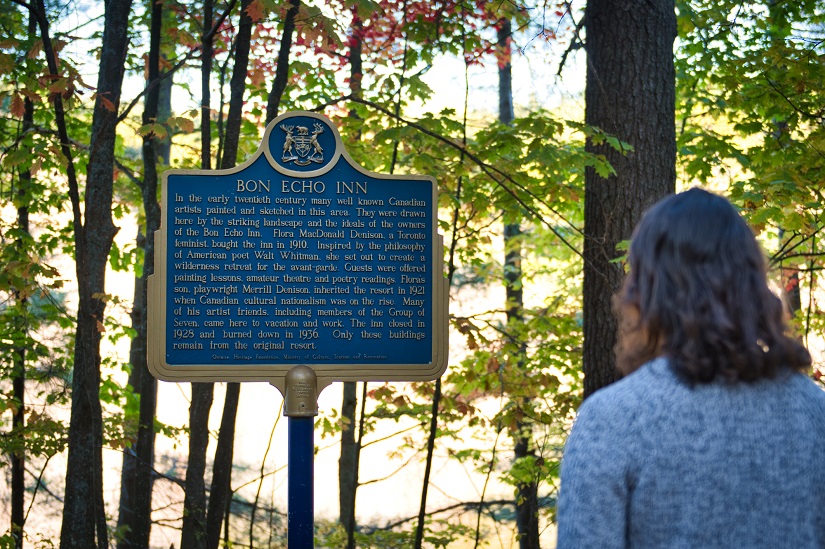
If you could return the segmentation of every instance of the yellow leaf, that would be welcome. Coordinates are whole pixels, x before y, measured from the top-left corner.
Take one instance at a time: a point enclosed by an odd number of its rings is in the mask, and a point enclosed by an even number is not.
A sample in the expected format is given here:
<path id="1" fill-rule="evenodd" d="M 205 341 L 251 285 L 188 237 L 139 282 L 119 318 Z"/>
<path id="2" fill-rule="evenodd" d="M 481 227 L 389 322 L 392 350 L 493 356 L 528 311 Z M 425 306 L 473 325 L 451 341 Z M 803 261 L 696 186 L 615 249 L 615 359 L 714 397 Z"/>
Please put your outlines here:
<path id="1" fill-rule="evenodd" d="M 195 127 L 194 121 L 190 119 L 183 117 L 176 117 L 175 121 L 177 126 L 182 131 L 186 133 L 190 133 L 194 131 Z"/>
<path id="2" fill-rule="evenodd" d="M 32 176 L 36 175 L 42 167 L 43 160 L 42 157 L 38 157 L 37 159 L 32 165 L 29 171 Z"/>

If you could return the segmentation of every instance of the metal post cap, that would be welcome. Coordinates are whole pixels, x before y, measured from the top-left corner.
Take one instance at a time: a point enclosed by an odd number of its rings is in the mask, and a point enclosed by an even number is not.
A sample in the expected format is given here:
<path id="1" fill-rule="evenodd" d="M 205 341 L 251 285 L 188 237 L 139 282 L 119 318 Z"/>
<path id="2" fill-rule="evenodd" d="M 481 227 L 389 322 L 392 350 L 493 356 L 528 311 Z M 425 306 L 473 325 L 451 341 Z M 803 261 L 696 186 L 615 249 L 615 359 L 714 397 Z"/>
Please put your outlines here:
<path id="1" fill-rule="evenodd" d="M 290 369 L 285 376 L 284 415 L 288 417 L 309 417 L 318 415 L 317 394 L 317 376 L 313 369 L 304 365 L 299 365 Z"/>

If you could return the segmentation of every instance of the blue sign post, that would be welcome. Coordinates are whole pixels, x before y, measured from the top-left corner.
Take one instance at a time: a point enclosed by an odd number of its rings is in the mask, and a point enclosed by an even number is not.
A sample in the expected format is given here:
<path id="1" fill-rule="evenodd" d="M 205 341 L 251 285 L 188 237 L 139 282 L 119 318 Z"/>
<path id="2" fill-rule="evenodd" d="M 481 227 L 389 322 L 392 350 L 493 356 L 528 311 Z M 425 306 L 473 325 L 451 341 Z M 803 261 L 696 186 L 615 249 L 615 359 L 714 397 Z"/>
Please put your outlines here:
<path id="1" fill-rule="evenodd" d="M 156 271 L 149 279 L 149 370 L 159 379 L 171 381 L 266 381 L 277 387 L 285 397 L 285 414 L 290 418 L 290 547 L 305 547 L 291 536 L 297 524 L 312 523 L 312 417 L 317 414 L 317 394 L 332 381 L 415 381 L 437 379 L 447 367 L 448 289 L 443 273 L 443 243 L 437 227 L 437 185 L 431 176 L 377 174 L 361 168 L 349 156 L 333 123 L 325 116 L 310 112 L 289 112 L 269 123 L 258 151 L 246 163 L 229 170 L 169 170 L 162 177 L 162 226 L 156 234 Z M 301 396 L 299 408 L 290 408 L 296 392 L 311 394 L 312 406 Z M 307 371 L 312 372 L 313 390 L 305 389 Z"/>
<path id="2" fill-rule="evenodd" d="M 288 548 L 293 549 L 311 549 L 314 545 L 314 417 L 317 413 L 317 379 L 313 370 L 306 366 L 296 366 L 287 373 L 284 408 L 284 413 L 288 418 Z"/>

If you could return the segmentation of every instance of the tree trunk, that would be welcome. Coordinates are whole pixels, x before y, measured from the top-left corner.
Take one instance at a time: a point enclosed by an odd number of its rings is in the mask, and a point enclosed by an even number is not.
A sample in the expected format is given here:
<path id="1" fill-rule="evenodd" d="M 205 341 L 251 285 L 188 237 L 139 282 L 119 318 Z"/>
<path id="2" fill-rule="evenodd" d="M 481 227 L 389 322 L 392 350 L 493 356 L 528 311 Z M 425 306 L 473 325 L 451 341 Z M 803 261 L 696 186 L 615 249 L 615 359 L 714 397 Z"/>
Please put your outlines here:
<path id="1" fill-rule="evenodd" d="M 208 418 L 212 403 L 214 383 L 191 383 L 189 454 L 185 483 L 185 492 L 181 541 L 180 547 L 188 549 L 206 549 L 206 501 L 204 477 L 206 465 L 206 454 L 209 436 L 208 429 Z"/>
<path id="2" fill-rule="evenodd" d="M 189 418 L 190 435 L 189 448 L 189 464 L 186 475 L 181 541 L 181 548 L 205 549 L 207 541 L 206 536 L 206 501 L 204 475 L 208 437 L 208 424 L 214 389 L 214 383 L 192 383 L 192 396 Z M 211 31 L 213 24 L 213 0 L 205 0 L 203 8 L 204 12 L 201 64 L 201 138 L 202 142 L 201 169 L 207 170 L 211 169 L 211 80 L 214 35 Z"/>
<path id="3" fill-rule="evenodd" d="M 615 365 L 614 350 L 618 327 L 612 312 L 612 299 L 623 278 L 622 265 L 612 261 L 620 255 L 615 246 L 628 238 L 645 209 L 675 189 L 675 80 L 673 60 L 673 43 L 676 36 L 675 3 L 671 0 L 631 0 L 627 3 L 608 0 L 588 0 L 585 16 L 587 34 L 586 124 L 600 128 L 632 146 L 634 151 L 624 155 L 604 144 L 594 145 L 589 139 L 585 149 L 592 154 L 603 154 L 617 173 L 604 179 L 588 166 L 585 176 L 584 306 L 583 311 L 584 333 L 583 361 L 585 397 L 619 378 Z"/>
<path id="4" fill-rule="evenodd" d="M 521 243 L 522 233 L 519 221 L 505 224 L 503 236 L 505 254 L 504 269 L 505 292 L 506 300 L 505 307 L 509 330 L 516 333 L 520 328 L 523 318 L 524 301 L 523 297 L 522 254 Z M 512 33 L 511 21 L 507 18 L 502 18 L 497 27 L 497 42 L 499 65 L 499 121 L 510 126 L 514 119 L 514 112 L 512 94 L 512 78 L 511 49 Z M 519 545 L 520 549 L 538 549 L 540 545 L 539 540 L 537 482 L 534 478 L 531 482 L 518 484 L 516 490 L 516 517 Z M 521 460 L 534 458 L 535 454 L 530 444 L 531 423 L 523 419 L 517 422 L 513 435 L 514 441 L 514 462 Z M 526 351 L 524 344 L 519 343 L 519 368 L 523 367 L 523 357 Z M 521 407 L 528 403 L 525 398 L 519 397 Z"/>
<path id="5" fill-rule="evenodd" d="M 358 460 L 359 445 L 355 441 L 356 426 L 357 386 L 356 382 L 344 382 L 341 412 L 342 423 L 341 442 L 341 448 L 339 460 L 339 523 L 344 526 L 348 537 L 347 547 L 350 548 L 353 542 L 356 523 L 355 516 L 356 495 L 359 481 Z M 352 32 L 348 60 L 350 67 L 350 91 L 353 96 L 359 97 L 361 93 L 362 71 L 362 38 L 363 26 L 356 9 L 353 9 L 351 26 Z M 352 117 L 357 116 L 354 110 L 348 114 Z"/>
<path id="6" fill-rule="evenodd" d="M 21 343 L 13 352 L 12 394 L 17 406 L 12 419 L 12 436 L 24 438 L 26 404 L 25 393 L 26 369 L 26 342 L 28 338 L 28 299 L 15 292 L 15 300 L 21 312 L 18 319 L 20 323 L 19 335 Z M 12 451 L 10 456 L 11 494 L 11 522 L 10 529 L 14 542 L 14 549 L 22 549 L 24 536 L 25 508 L 25 468 L 26 460 L 25 445 L 21 444 L 19 451 Z M 18 197 L 20 201 L 18 208 L 18 227 L 23 233 L 29 234 L 29 213 L 27 197 L 31 187 L 32 175 L 28 169 L 20 169 L 19 177 Z M 27 132 L 33 125 L 34 105 L 29 98 L 25 97 L 21 133 Z M 37 24 L 34 14 L 30 13 L 28 21 L 28 40 L 33 44 L 37 37 Z M 24 244 L 21 238 L 17 243 L 22 254 Z"/>
<path id="7" fill-rule="evenodd" d="M 290 8 L 287 10 L 284 21 L 284 29 L 282 37 L 277 60 L 276 73 L 268 99 L 267 103 L 266 120 L 266 124 L 278 116 L 279 106 L 288 81 L 289 69 L 289 55 L 291 48 L 292 40 L 295 28 L 295 21 L 300 5 L 300 0 L 290 0 Z"/>
<path id="8" fill-rule="evenodd" d="M 219 543 L 222 520 L 228 507 L 231 488 L 231 479 L 235 429 L 240 387 L 240 383 L 227 383 L 224 406 L 215 455 L 206 526 L 207 549 L 216 549 Z M 247 12 L 252 0 L 242 0 L 239 27 L 236 43 L 233 71 L 230 83 L 230 99 L 224 143 L 225 147 L 221 165 L 222 170 L 234 167 L 236 163 L 242 118 L 243 98 L 246 87 L 245 83 L 247 74 L 251 35 L 252 21 Z"/>
<path id="9" fill-rule="evenodd" d="M 175 84 L 174 79 L 174 75 L 161 79 L 158 85 L 159 96 L 158 101 L 157 119 L 159 123 L 166 123 L 172 114 L 172 91 Z M 156 161 L 169 166 L 171 159 L 172 133 L 170 132 L 164 139 L 155 138 Z M 171 24 L 175 24 L 174 14 L 168 9 L 163 16 L 163 26 L 166 27 Z M 161 55 L 164 59 L 168 59 L 167 55 L 161 50 Z"/>
<path id="10" fill-rule="evenodd" d="M 202 38 L 201 71 L 201 90 L 202 94 L 201 103 L 201 169 L 206 170 L 211 169 L 211 80 L 214 34 L 208 31 L 213 27 L 213 0 L 204 0 L 204 20 L 203 24 L 204 34 Z"/>
<path id="11" fill-rule="evenodd" d="M 83 549 L 108 547 L 108 538 L 102 488 L 102 422 L 99 395 L 101 357 L 100 344 L 104 318 L 105 302 L 101 297 L 105 291 L 105 277 L 109 251 L 117 229 L 112 222 L 111 208 L 113 195 L 114 147 L 119 103 L 128 43 L 128 22 L 132 0 L 109 0 L 105 6 L 104 26 L 96 99 L 92 123 L 89 162 L 87 168 L 84 225 L 75 224 L 76 262 L 79 302 L 72 383 L 72 402 L 69 432 L 66 482 L 60 545 L 62 549 Z M 45 8 L 40 0 L 40 11 L 45 19 Z M 44 49 L 51 48 L 44 36 Z"/>
<path id="12" fill-rule="evenodd" d="M 240 383 L 228 383 L 227 385 L 223 412 L 213 466 L 213 475 L 207 514 L 207 549 L 217 549 L 220 540 L 220 536 L 224 515 L 228 507 L 231 488 L 231 477 L 234 449 L 234 440 L 236 420 L 239 399 Z"/>
<path id="13" fill-rule="evenodd" d="M 422 483 L 422 491 L 414 541 L 414 549 L 422 549 L 425 526 L 426 509 L 426 505 L 428 494 L 428 489 L 434 452 L 435 440 L 437 432 L 438 414 L 441 395 L 441 377 L 436 382 L 431 411 L 431 419 L 427 447 L 424 477 Z"/>
<path id="14" fill-rule="evenodd" d="M 24 536 L 25 506 L 25 468 L 26 460 L 25 445 L 20 443 L 20 450 L 10 452 L 11 472 L 11 522 L 10 529 L 14 542 L 14 549 L 22 549 Z M 25 395 L 25 384 L 26 348 L 21 346 L 14 349 L 12 391 L 17 408 L 14 412 L 12 426 L 12 436 L 18 437 L 22 440 L 24 436 L 26 404 Z M 28 212 L 26 207 L 20 207 L 18 211 L 18 227 L 28 233 Z M 24 315 L 22 330 L 19 335 L 24 339 L 28 339 L 27 320 Z M 27 298 L 21 298 L 16 302 L 23 311 L 28 307 Z"/>
<path id="15" fill-rule="evenodd" d="M 235 43 L 235 50 L 233 71 L 230 81 L 230 98 L 227 116 L 222 159 L 221 164 L 221 169 L 226 169 L 236 166 L 242 118 L 243 98 L 246 87 L 246 79 L 249 56 L 252 22 L 246 10 L 253 0 L 242 0 L 239 27 Z"/>
<path id="16" fill-rule="evenodd" d="M 118 543 L 119 549 L 148 547 L 150 540 L 155 438 L 154 423 L 157 394 L 156 379 L 148 372 L 146 347 L 147 335 L 147 279 L 154 271 L 154 232 L 159 229 L 161 215 L 157 197 L 157 153 L 160 143 L 151 136 L 144 136 L 142 146 L 144 176 L 142 198 L 146 220 L 145 235 L 143 239 L 144 263 L 142 273 L 135 285 L 135 300 L 132 313 L 132 325 L 136 332 L 130 351 L 130 360 L 132 367 L 130 382 L 140 398 L 137 438 L 133 447 L 124 452 L 121 480 L 121 493 L 117 528 L 125 530 L 125 535 Z M 147 92 L 142 120 L 143 124 L 153 123 L 158 116 L 160 90 L 158 85 L 163 3 L 151 2 L 150 47 L 148 58 L 148 69 Z"/>
<path id="17" fill-rule="evenodd" d="M 355 469 L 355 426 L 357 399 L 357 382 L 343 382 L 343 396 L 341 410 L 342 425 L 341 438 L 341 451 L 339 459 L 339 523 L 347 528 L 350 523 L 350 517 L 355 514 L 352 505 L 358 479 Z"/>

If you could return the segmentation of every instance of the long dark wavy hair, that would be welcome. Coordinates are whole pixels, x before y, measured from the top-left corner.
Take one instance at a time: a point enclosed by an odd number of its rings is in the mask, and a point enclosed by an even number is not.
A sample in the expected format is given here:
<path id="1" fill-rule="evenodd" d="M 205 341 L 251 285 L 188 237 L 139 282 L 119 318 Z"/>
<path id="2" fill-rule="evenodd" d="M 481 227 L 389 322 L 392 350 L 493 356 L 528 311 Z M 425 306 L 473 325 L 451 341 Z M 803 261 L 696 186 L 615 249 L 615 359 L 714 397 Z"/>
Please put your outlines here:
<path id="1" fill-rule="evenodd" d="M 719 379 L 730 381 L 752 381 L 773 376 L 782 369 L 804 370 L 812 363 L 808 351 L 788 333 L 783 303 L 768 287 L 764 255 L 751 230 L 727 200 L 695 187 L 685 192 L 667 197 L 652 207 L 643 217 L 633 234 L 628 256 L 629 273 L 615 300 L 615 308 L 619 318 L 618 367 L 625 375 L 656 356 L 666 356 L 679 377 L 691 383 L 704 383 Z"/>

